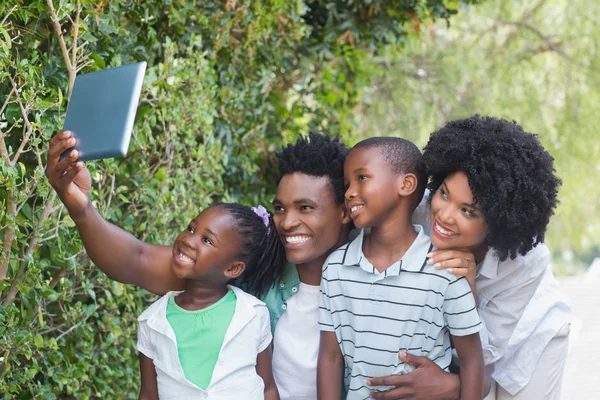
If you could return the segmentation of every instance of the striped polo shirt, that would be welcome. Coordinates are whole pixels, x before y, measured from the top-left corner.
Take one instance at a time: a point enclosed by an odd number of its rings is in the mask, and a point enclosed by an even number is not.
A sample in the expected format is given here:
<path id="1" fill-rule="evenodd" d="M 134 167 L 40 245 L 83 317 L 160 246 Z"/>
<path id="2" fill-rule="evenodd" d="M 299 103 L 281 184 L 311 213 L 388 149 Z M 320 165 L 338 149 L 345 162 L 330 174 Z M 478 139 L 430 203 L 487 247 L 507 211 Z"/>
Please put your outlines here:
<path id="1" fill-rule="evenodd" d="M 465 278 L 452 275 L 444 269 L 437 270 L 427 263 L 427 254 L 434 249 L 430 240 L 420 225 L 414 225 L 417 237 L 404 256 L 381 273 L 363 256 L 362 245 L 365 234 L 364 230 L 351 242 L 334 251 L 325 262 L 322 279 L 319 323 L 321 331 L 335 331 L 345 362 L 344 383 L 349 399 L 366 399 L 372 391 L 390 389 L 382 387 L 367 387 L 366 380 L 371 377 L 385 376 L 410 372 L 415 368 L 402 362 L 397 355 L 400 350 L 419 356 L 425 355 L 447 372 L 452 359 L 450 335 L 462 336 L 477 333 L 482 327 L 471 290 Z"/>

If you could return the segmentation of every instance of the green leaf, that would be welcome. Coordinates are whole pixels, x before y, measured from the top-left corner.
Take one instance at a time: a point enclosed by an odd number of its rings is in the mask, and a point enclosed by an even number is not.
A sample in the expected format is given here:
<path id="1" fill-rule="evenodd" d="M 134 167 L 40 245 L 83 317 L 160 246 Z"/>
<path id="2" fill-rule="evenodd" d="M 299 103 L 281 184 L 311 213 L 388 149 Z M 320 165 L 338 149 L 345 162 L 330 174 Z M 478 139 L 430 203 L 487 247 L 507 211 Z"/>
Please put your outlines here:
<path id="1" fill-rule="evenodd" d="M 38 334 L 34 338 L 35 345 L 39 348 L 42 348 L 44 343 L 42 336 Z"/>

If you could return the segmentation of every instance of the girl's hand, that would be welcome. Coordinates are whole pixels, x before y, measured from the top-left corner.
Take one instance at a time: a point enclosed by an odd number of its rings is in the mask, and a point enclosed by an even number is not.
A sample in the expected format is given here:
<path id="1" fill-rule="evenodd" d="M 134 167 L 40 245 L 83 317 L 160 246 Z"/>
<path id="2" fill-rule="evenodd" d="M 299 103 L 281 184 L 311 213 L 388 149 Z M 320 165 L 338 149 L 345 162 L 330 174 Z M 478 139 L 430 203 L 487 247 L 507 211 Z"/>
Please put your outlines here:
<path id="1" fill-rule="evenodd" d="M 466 277 L 472 289 L 475 287 L 476 269 L 476 264 L 474 260 L 474 255 L 469 250 L 463 249 L 449 249 L 447 250 L 436 250 L 428 254 L 428 264 L 432 264 L 436 268 L 444 268 L 453 274 Z"/>

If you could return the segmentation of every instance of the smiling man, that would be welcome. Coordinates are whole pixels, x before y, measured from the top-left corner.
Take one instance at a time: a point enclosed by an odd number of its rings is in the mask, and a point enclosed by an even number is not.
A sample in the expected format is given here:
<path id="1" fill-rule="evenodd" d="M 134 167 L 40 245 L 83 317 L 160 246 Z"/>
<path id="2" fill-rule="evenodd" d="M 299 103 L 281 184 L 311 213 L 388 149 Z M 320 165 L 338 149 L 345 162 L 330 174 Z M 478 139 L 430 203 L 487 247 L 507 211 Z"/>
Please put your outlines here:
<path id="1" fill-rule="evenodd" d="M 318 322 L 321 273 L 324 261 L 332 251 L 348 241 L 350 218 L 345 210 L 344 201 L 343 166 L 348 149 L 336 139 L 311 132 L 308 138 L 300 137 L 295 145 L 289 145 L 278 154 L 281 177 L 273 204 L 276 228 L 284 245 L 288 262 L 285 275 L 280 284 L 263 298 L 269 309 L 274 337 L 273 362 L 274 376 L 282 399 L 316 399 L 316 370 L 319 347 L 319 333 Z"/>

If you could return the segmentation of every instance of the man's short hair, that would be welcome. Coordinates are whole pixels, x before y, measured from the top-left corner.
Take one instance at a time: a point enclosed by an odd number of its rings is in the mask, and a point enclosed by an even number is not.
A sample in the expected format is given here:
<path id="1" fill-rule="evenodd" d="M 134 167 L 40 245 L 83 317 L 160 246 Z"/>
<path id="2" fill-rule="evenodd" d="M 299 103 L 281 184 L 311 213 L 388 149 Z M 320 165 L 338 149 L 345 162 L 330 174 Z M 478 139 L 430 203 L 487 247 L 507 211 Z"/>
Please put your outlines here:
<path id="1" fill-rule="evenodd" d="M 338 205 L 344 202 L 345 189 L 344 186 L 344 175 L 343 170 L 344 162 L 349 150 L 340 140 L 339 137 L 332 138 L 324 134 L 312 131 L 306 136 L 300 135 L 295 144 L 290 144 L 284 147 L 277 155 L 279 166 L 280 175 L 277 184 L 285 175 L 292 174 L 297 172 L 312 176 L 319 177 L 325 176 L 329 178 L 331 188 L 335 196 L 335 201 Z"/>

